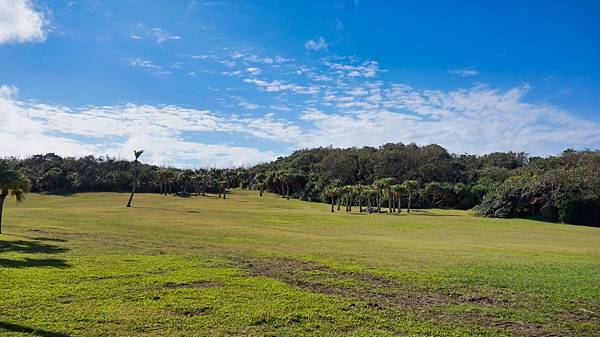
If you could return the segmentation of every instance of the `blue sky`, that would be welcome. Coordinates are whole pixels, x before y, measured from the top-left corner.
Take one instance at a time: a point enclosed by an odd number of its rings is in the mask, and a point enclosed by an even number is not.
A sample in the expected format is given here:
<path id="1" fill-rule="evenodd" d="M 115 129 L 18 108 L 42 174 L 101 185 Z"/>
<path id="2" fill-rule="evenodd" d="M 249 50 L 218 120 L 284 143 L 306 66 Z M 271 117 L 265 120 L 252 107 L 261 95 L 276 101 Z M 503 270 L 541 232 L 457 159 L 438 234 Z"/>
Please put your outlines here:
<path id="1" fill-rule="evenodd" d="M 536 155 L 558 154 L 565 148 L 600 148 L 600 4 L 596 1 L 496 1 L 423 1 L 413 2 L 367 1 L 188 1 L 0 0 L 0 124 L 0 154 L 22 156 L 49 151 L 65 155 L 105 154 L 130 158 L 133 149 L 147 149 L 144 159 L 155 164 L 197 167 L 248 165 L 290 153 L 295 149 L 318 146 L 376 146 L 388 142 L 438 143 L 456 153 L 484 153 L 494 151 L 523 151 Z"/>

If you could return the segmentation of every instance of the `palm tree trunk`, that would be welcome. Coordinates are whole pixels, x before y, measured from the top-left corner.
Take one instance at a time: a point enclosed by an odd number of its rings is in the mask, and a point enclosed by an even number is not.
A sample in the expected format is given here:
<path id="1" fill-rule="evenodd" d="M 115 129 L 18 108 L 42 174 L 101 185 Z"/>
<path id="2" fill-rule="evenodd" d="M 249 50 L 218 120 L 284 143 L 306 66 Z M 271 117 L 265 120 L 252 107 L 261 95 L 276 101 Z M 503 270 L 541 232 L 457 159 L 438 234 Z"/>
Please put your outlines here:
<path id="1" fill-rule="evenodd" d="M 340 211 L 341 202 L 341 198 L 339 196 L 337 199 L 337 210 Z"/>
<path id="2" fill-rule="evenodd" d="M 136 160 L 134 164 L 134 178 L 132 186 L 132 191 L 126 207 L 131 207 L 132 200 L 136 190 L 136 188 L 138 177 L 138 161 Z"/>
<path id="3" fill-rule="evenodd" d="M 407 209 L 407 213 L 410 213 L 411 205 L 412 191 L 410 194 L 409 192 L 408 204 Z"/>
<path id="4" fill-rule="evenodd" d="M 4 193 L 4 191 L 1 192 L 3 192 L 1 196 L 0 194 L 0 234 L 2 234 L 2 223 L 3 207 L 6 196 L 7 193 Z"/>
<path id="5" fill-rule="evenodd" d="M 363 212 L 362 205 L 362 197 L 359 197 L 358 201 L 359 205 L 359 213 L 362 213 Z"/>
<path id="6" fill-rule="evenodd" d="M 398 213 L 401 213 L 401 198 L 399 195 L 398 200 L 398 205 L 397 210 L 398 208 Z"/>
<path id="7" fill-rule="evenodd" d="M 371 197 L 369 197 L 367 201 L 368 213 L 370 214 L 372 213 L 371 204 Z"/>
<path id="8" fill-rule="evenodd" d="M 389 213 L 392 213 L 392 197 L 390 193 L 388 193 L 388 205 Z"/>
<path id="9" fill-rule="evenodd" d="M 288 201 L 290 198 L 289 188 L 289 184 L 286 184 L 286 197 Z"/>
<path id="10" fill-rule="evenodd" d="M 334 211 L 335 199 L 333 196 L 331 199 L 331 210 L 332 214 Z"/>
<path id="11" fill-rule="evenodd" d="M 262 186 L 260 187 L 259 188 L 259 194 L 261 198 L 263 195 L 263 190 Z"/>
<path id="12" fill-rule="evenodd" d="M 346 193 L 345 198 L 345 203 L 346 203 L 345 207 L 345 211 L 348 212 L 349 210 L 349 197 Z"/>
<path id="13" fill-rule="evenodd" d="M 353 199 L 351 194 L 349 197 L 349 212 L 352 212 L 352 209 Z"/>
<path id="14" fill-rule="evenodd" d="M 377 213 L 380 213 L 381 209 L 381 202 L 382 196 L 380 192 L 377 196 Z"/>

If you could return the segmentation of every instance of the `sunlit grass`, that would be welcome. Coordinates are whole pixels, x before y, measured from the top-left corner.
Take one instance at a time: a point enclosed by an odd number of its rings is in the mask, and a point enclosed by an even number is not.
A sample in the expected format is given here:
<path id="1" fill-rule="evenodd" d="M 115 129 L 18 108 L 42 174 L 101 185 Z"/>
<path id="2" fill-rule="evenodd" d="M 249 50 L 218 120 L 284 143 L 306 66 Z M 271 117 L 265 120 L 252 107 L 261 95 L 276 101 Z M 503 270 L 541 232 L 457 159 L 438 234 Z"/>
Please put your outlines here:
<path id="1" fill-rule="evenodd" d="M 358 336 L 396 335 L 449 336 L 482 335 L 528 335 L 527 328 L 564 335 L 592 336 L 600 333 L 600 229 L 517 219 L 490 219 L 471 216 L 468 212 L 452 210 L 416 210 L 409 214 L 385 214 L 331 213 L 328 205 L 283 199 L 271 194 L 259 199 L 257 192 L 236 190 L 225 201 L 214 196 L 187 199 L 147 194 L 136 195 L 133 208 L 125 208 L 127 194 L 95 193 L 66 196 L 30 195 L 24 205 L 7 204 L 0 241 L 0 335 L 83 336 L 297 335 Z"/>

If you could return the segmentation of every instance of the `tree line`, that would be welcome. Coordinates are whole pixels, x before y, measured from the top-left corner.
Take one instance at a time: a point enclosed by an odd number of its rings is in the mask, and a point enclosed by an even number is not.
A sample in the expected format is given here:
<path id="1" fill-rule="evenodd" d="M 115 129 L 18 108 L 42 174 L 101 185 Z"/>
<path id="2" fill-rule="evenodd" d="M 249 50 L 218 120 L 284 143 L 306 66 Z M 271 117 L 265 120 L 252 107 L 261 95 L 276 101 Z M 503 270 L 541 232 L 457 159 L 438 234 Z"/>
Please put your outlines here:
<path id="1" fill-rule="evenodd" d="M 233 188 L 254 189 L 262 196 L 264 192 L 278 193 L 286 199 L 294 198 L 331 204 L 331 211 L 341 210 L 350 211 L 355 207 L 361 212 L 399 212 L 403 209 L 436 207 L 464 209 L 473 209 L 482 216 L 505 217 L 530 217 L 577 224 L 600 225 L 600 152 L 567 150 L 559 156 L 545 157 L 529 157 L 526 153 L 498 152 L 484 155 L 452 154 L 442 147 L 434 144 L 425 146 L 397 143 L 378 147 L 342 148 L 325 147 L 299 150 L 287 156 L 248 168 L 218 169 L 183 169 L 171 167 L 162 167 L 106 157 L 63 158 L 54 154 L 36 155 L 25 159 L 7 158 L 2 161 L 28 178 L 33 192 L 51 193 L 99 192 L 104 191 L 129 192 L 135 179 L 135 191 L 187 196 L 214 193 L 226 199 L 227 191 Z"/>

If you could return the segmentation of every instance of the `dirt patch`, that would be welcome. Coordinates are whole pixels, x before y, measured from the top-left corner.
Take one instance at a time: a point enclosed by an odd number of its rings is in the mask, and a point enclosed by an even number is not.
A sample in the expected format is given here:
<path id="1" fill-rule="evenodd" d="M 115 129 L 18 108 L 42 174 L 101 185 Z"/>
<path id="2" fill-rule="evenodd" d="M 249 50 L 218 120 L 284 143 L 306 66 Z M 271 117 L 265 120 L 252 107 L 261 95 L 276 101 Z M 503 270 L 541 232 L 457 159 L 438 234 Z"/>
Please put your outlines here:
<path id="1" fill-rule="evenodd" d="M 313 292 L 355 299 L 357 303 L 346 309 L 351 310 L 360 305 L 370 310 L 391 310 L 400 308 L 418 311 L 421 316 L 433 320 L 444 320 L 456 323 L 475 324 L 513 333 L 519 336 L 544 337 L 577 335 L 577 333 L 568 331 L 557 321 L 545 325 L 521 321 L 509 321 L 493 314 L 487 313 L 449 313 L 439 307 L 445 305 L 460 304 L 493 305 L 507 308 L 520 306 L 522 302 L 532 303 L 522 295 L 500 289 L 482 289 L 476 293 L 461 293 L 412 288 L 398 280 L 365 272 L 358 272 L 337 270 L 322 264 L 288 258 L 259 258 L 255 259 L 235 259 L 236 264 L 253 276 L 260 276 L 276 279 L 290 285 Z"/>
<path id="2" fill-rule="evenodd" d="M 325 294 L 356 298 L 365 300 L 371 308 L 383 308 L 397 306 L 415 307 L 420 308 L 437 304 L 460 303 L 459 295 L 451 294 L 430 293 L 422 291 L 417 293 L 411 291 L 404 285 L 392 279 L 377 275 L 361 272 L 340 271 L 324 265 L 305 261 L 283 258 L 277 259 L 253 260 L 242 260 L 238 261 L 244 269 L 252 275 L 273 278 L 303 289 Z"/>

